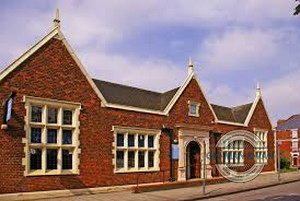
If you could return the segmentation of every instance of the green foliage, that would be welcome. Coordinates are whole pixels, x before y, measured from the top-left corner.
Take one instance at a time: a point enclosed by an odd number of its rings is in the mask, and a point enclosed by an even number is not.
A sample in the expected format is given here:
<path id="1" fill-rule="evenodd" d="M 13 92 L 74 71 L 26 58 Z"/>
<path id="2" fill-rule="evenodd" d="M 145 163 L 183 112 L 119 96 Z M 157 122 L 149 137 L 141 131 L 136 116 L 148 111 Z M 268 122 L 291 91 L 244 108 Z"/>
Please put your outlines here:
<path id="1" fill-rule="evenodd" d="M 286 157 L 282 158 L 280 160 L 280 169 L 290 169 L 290 164 L 291 166 L 290 162 L 290 158 Z"/>
<path id="2" fill-rule="evenodd" d="M 300 13 L 300 1 L 299 0 L 295 0 L 298 2 L 299 2 L 299 3 L 296 7 L 295 10 L 294 15 L 298 15 Z"/>

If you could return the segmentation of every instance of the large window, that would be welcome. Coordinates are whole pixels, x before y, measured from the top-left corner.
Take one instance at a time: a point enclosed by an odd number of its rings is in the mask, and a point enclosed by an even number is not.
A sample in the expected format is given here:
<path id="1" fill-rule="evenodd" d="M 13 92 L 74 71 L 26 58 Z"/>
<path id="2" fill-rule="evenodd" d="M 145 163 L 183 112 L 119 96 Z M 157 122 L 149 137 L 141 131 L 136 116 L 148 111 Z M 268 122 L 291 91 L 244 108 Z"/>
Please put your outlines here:
<path id="1" fill-rule="evenodd" d="M 62 101 L 32 97 L 24 96 L 26 111 L 26 118 L 25 116 L 26 124 L 26 156 L 25 160 L 26 170 L 25 174 L 29 176 L 32 175 L 48 175 L 71 174 L 78 174 L 78 165 L 79 161 L 78 157 L 79 151 L 78 145 L 79 145 L 78 135 L 79 131 L 79 120 L 80 104 Z"/>
<path id="2" fill-rule="evenodd" d="M 114 155 L 115 171 L 116 173 L 121 172 L 146 171 L 155 171 L 159 170 L 159 144 L 160 130 L 145 129 L 131 128 L 117 127 L 113 128 L 115 139 L 115 151 L 114 149 L 115 157 Z"/>
<path id="3" fill-rule="evenodd" d="M 254 132 L 255 134 L 261 141 L 258 145 L 255 150 L 256 162 L 257 163 L 267 163 L 268 156 L 268 152 L 267 135 L 267 130 L 255 130 Z"/>
<path id="4" fill-rule="evenodd" d="M 223 148 L 222 153 L 223 159 L 223 163 L 225 164 L 238 165 L 242 165 L 244 162 L 244 141 L 240 140 L 236 140 L 231 142 L 226 146 L 228 147 Z"/>

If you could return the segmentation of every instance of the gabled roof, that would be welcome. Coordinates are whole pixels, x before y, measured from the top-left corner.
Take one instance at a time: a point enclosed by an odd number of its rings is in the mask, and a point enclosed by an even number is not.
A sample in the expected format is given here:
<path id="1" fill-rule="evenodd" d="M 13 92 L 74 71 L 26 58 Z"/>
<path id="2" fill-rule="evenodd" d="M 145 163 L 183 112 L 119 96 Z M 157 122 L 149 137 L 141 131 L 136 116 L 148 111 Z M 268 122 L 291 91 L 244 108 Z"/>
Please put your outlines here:
<path id="1" fill-rule="evenodd" d="M 123 85 L 97 80 L 90 77 L 64 36 L 60 30 L 60 26 L 56 26 L 43 38 L 0 73 L 0 82 L 9 74 L 44 45 L 53 38 L 56 38 L 62 41 L 72 57 L 75 61 L 91 86 L 101 101 L 101 105 L 104 107 L 114 108 L 119 109 L 161 115 L 167 115 L 177 101 L 192 79 L 196 80 L 213 115 L 216 123 L 243 126 L 247 126 L 251 119 L 257 104 L 261 97 L 261 93 L 257 94 L 256 98 L 253 104 L 249 104 L 231 108 L 215 105 L 210 104 L 194 71 L 190 71 L 187 77 L 181 86 L 173 89 L 164 93 L 160 93 Z"/>
<path id="2" fill-rule="evenodd" d="M 253 103 L 243 105 L 234 107 L 227 107 L 211 104 L 214 111 L 218 119 L 218 120 L 222 121 L 239 123 L 243 124 L 245 121 L 253 104 Z"/>
<path id="3" fill-rule="evenodd" d="M 163 111 L 167 105 L 178 91 L 179 87 L 171 90 L 164 93 L 160 93 L 124 85 L 93 79 L 94 82 L 98 88 L 101 92 L 108 103 L 120 105 L 129 106 L 146 109 L 157 110 Z"/>
<path id="4" fill-rule="evenodd" d="M 287 119 L 287 120 L 276 127 L 276 130 L 283 130 L 298 129 L 300 128 L 300 114 L 296 114 L 298 115 L 294 115 Z"/>

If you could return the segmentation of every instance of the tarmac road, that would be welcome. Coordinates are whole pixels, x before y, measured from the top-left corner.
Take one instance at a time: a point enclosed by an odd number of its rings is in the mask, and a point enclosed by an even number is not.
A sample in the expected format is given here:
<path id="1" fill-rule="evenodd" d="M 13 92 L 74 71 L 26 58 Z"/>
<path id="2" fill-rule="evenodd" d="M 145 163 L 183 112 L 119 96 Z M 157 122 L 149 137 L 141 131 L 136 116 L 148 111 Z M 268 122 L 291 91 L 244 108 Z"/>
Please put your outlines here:
<path id="1" fill-rule="evenodd" d="M 240 193 L 219 197 L 207 199 L 207 200 L 214 201 L 223 201 L 227 200 L 234 201 L 264 201 L 262 200 L 271 201 L 300 201 L 300 180 L 299 182 L 295 182 L 272 187 L 266 188 Z"/>

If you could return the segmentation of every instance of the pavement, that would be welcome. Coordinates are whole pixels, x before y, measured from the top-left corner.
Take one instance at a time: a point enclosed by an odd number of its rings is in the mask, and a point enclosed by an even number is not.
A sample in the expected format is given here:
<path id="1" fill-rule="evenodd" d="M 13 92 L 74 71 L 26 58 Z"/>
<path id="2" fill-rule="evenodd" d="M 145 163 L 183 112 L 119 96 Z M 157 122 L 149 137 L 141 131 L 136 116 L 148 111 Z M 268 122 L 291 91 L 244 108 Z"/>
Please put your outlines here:
<path id="1" fill-rule="evenodd" d="M 157 200 L 166 201 L 175 200 L 173 201 L 185 200 L 192 201 L 197 200 L 201 200 L 209 198 L 214 198 L 222 196 L 231 195 L 234 193 L 245 192 L 252 190 L 262 189 L 263 188 L 281 185 L 300 181 L 300 171 L 294 171 L 296 172 L 285 173 L 281 173 L 281 180 L 279 183 L 277 175 L 275 172 L 269 173 L 265 173 L 260 175 L 255 179 L 249 182 L 243 183 L 232 183 L 234 182 L 227 183 L 208 185 L 206 188 L 206 192 L 204 195 L 202 190 L 202 186 L 200 186 L 185 188 L 158 191 L 141 193 L 133 193 L 130 191 L 115 192 L 94 194 L 59 198 L 50 198 L 44 197 L 44 199 L 40 199 L 38 200 L 45 201 L 103 201 L 107 200 L 116 201 L 122 200 L 123 201 L 138 201 Z M 11 196 L 9 200 L 26 200 L 26 196 L 18 196 L 18 199 L 14 199 Z M 0 195 L 0 201 L 5 200 L 3 196 L 1 200 L 1 195 Z"/>
<path id="2" fill-rule="evenodd" d="M 64 198 L 46 199 L 42 199 L 49 201 L 102 201 L 106 200 L 117 201 L 121 200 L 126 201 L 136 201 L 159 200 L 163 201 L 178 200 L 187 200 L 191 201 L 198 200 L 220 196 L 229 195 L 239 192 L 245 192 L 251 190 L 260 189 L 268 187 L 281 185 L 290 183 L 300 181 L 300 170 L 295 172 L 285 173 L 281 173 L 281 183 L 278 182 L 278 178 L 276 173 L 267 173 L 259 175 L 257 178 L 249 182 L 243 183 L 225 183 L 221 184 L 209 185 L 206 188 L 206 194 L 202 194 L 202 187 L 193 187 L 160 191 L 151 192 L 143 193 L 132 193 L 127 191 L 123 192 L 109 193 L 103 194 L 89 195 L 70 197 Z M 241 197 L 238 198 L 241 200 Z"/>

